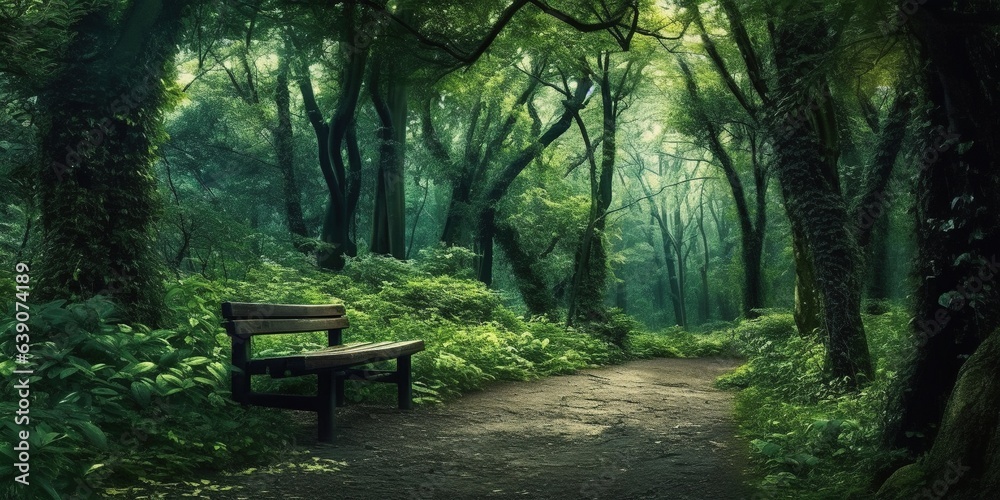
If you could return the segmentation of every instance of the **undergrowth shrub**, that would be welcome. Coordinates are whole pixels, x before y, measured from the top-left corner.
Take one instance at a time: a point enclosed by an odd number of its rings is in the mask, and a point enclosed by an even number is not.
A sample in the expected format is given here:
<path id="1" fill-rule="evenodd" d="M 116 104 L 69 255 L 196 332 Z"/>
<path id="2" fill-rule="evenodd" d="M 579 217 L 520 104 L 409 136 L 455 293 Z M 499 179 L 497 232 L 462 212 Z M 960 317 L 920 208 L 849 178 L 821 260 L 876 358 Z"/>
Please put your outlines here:
<path id="1" fill-rule="evenodd" d="M 825 349 L 819 338 L 798 336 L 791 313 L 771 311 L 756 319 L 744 321 L 733 330 L 734 338 L 749 359 L 743 366 L 719 379 L 717 386 L 742 389 L 736 396 L 735 411 L 742 435 L 750 441 L 756 470 L 761 478 L 758 486 L 763 496 L 769 498 L 866 498 L 870 493 L 867 489 L 878 465 L 892 458 L 879 444 L 885 416 L 886 392 L 898 369 L 907 340 L 906 315 L 897 305 L 876 316 L 864 315 L 864 322 L 876 372 L 875 380 L 858 392 L 846 391 L 840 381 L 830 381 L 824 371 Z"/>
<path id="2" fill-rule="evenodd" d="M 12 477 L 21 474 L 8 462 L 0 466 L 0 473 L 9 498 L 52 498 L 69 495 L 87 498 L 110 479 L 162 478 L 190 470 L 223 467 L 239 455 L 241 462 L 284 443 L 288 436 L 279 431 L 277 414 L 242 408 L 229 400 L 229 365 L 219 341 L 219 319 L 206 282 L 197 280 L 172 286 L 167 299 L 174 301 L 170 315 L 181 320 L 175 328 L 151 330 L 145 326 L 117 324 L 112 303 L 100 297 L 72 305 L 59 301 L 32 306 L 29 324 L 31 338 L 30 421 L 19 427 L 10 419 L 5 419 L 6 433 L 29 429 L 30 487 L 19 487 Z M 0 323 L 3 338 L 0 347 L 5 359 L 0 365 L 1 414 L 14 415 L 19 400 L 15 386 L 23 377 L 12 373 L 18 367 L 10 360 L 14 352 L 14 321 Z M 5 439 L 0 449 L 8 457 L 14 458 L 14 443 Z"/>
<path id="3" fill-rule="evenodd" d="M 657 332 L 647 332 L 639 331 L 631 333 L 629 343 L 629 355 L 633 358 L 666 357 L 692 358 L 717 356 L 722 357 L 741 357 L 742 354 L 731 332 L 724 330 L 719 330 L 705 333 L 688 331 L 678 326 L 670 328 Z"/>
<path id="4" fill-rule="evenodd" d="M 629 337 L 631 333 L 640 329 L 640 323 L 632 317 L 627 315 L 620 308 L 614 308 L 609 310 L 607 316 L 603 321 L 586 323 L 584 327 L 588 332 L 600 338 L 621 349 L 628 349 Z"/>

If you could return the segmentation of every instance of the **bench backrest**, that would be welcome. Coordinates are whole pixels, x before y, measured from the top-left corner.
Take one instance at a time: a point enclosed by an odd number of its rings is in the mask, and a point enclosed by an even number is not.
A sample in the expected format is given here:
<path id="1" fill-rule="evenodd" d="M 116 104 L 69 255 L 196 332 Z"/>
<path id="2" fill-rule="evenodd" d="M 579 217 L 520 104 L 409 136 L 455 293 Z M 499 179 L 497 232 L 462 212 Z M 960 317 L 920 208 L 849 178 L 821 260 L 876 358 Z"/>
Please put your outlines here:
<path id="1" fill-rule="evenodd" d="M 302 305 L 226 302 L 222 304 L 223 325 L 230 336 L 248 337 L 253 335 L 281 333 L 295 333 L 323 331 L 340 330 L 349 326 L 344 305 Z"/>

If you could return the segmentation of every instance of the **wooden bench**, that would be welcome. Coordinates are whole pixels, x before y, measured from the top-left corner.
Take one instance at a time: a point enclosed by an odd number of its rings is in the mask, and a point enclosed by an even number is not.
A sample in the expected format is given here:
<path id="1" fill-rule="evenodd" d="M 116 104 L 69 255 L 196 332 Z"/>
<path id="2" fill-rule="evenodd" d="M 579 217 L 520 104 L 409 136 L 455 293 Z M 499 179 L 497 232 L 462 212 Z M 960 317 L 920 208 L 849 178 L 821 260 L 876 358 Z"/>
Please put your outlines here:
<path id="1" fill-rule="evenodd" d="M 232 341 L 232 396 L 235 401 L 244 404 L 318 412 L 318 437 L 320 441 L 331 442 L 333 437 L 335 407 L 344 405 L 344 381 L 348 379 L 395 383 L 398 390 L 398 404 L 400 409 L 412 409 L 411 376 L 411 355 L 424 349 L 424 341 L 342 343 L 342 330 L 350 326 L 343 305 L 297 305 L 226 302 L 222 305 L 223 324 Z M 251 358 L 252 337 L 256 335 L 311 332 L 327 331 L 328 348 L 286 356 Z M 250 376 L 265 374 L 278 378 L 309 375 L 318 375 L 318 391 L 316 396 L 263 393 L 251 392 Z M 361 369 L 354 367 L 388 359 L 397 359 L 395 371 Z"/>

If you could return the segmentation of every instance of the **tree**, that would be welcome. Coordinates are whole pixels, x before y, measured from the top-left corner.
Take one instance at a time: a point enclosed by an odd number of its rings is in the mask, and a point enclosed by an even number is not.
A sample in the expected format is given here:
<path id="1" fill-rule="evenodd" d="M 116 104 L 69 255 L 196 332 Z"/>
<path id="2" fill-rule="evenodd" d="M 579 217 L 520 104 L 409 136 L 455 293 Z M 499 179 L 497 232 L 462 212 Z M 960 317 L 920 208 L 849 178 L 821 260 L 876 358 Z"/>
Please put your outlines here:
<path id="1" fill-rule="evenodd" d="M 768 33 L 773 48 L 769 61 L 760 57 L 761 52 L 748 32 L 742 11 L 730 0 L 719 0 L 743 66 L 750 92 L 745 91 L 728 69 L 728 64 L 706 32 L 694 2 L 686 3 L 695 21 L 705 34 L 702 39 L 706 52 L 727 88 L 766 139 L 773 152 L 773 169 L 778 179 L 791 225 L 796 262 L 796 315 L 801 333 L 814 331 L 820 312 L 831 375 L 857 385 L 860 379 L 871 379 L 872 367 L 860 315 L 860 266 L 862 262 L 857 238 L 850 224 L 849 201 L 842 190 L 838 168 L 841 150 L 836 108 L 830 88 L 830 69 L 838 50 L 843 30 L 828 30 L 827 25 L 842 26 L 851 18 L 851 5 L 811 3 L 759 7 L 767 17 Z M 770 65 L 775 78 L 769 80 L 766 63 Z"/>
<path id="2" fill-rule="evenodd" d="M 873 370 L 861 319 L 860 250 L 848 224 L 847 203 L 841 190 L 837 169 L 839 151 L 835 109 L 829 94 L 829 85 L 820 61 L 835 48 L 838 39 L 829 32 L 827 15 L 833 14 L 843 22 L 843 14 L 837 6 L 828 12 L 820 2 L 808 2 L 786 9 L 774 31 L 775 63 L 778 72 L 774 103 L 769 117 L 776 162 L 776 171 L 793 229 L 803 235 L 822 300 L 828 362 L 833 377 L 848 379 L 855 386 L 872 377 Z M 789 123 L 786 117 L 802 113 L 808 123 Z"/>
<path id="3" fill-rule="evenodd" d="M 575 267 L 569 297 L 567 323 L 571 325 L 579 318 L 585 321 L 605 320 L 607 315 L 604 305 L 604 295 L 606 288 L 608 251 L 604 239 L 608 211 L 612 202 L 614 173 L 618 151 L 617 138 L 619 118 L 627 108 L 641 77 L 642 64 L 635 64 L 635 59 L 628 59 L 619 74 L 613 74 L 612 53 L 605 51 L 597 57 L 597 69 L 588 68 L 596 77 L 600 90 L 602 109 L 601 161 L 599 169 L 593 154 L 594 148 L 583 120 L 578 114 L 574 117 L 581 131 L 590 169 L 590 194 L 591 204 L 589 218 L 575 256 Z"/>
<path id="4" fill-rule="evenodd" d="M 45 123 L 40 129 L 43 162 L 38 176 L 44 248 L 37 270 L 39 285 L 36 291 L 42 300 L 68 297 L 82 299 L 99 294 L 111 295 L 121 306 L 122 319 L 156 325 L 162 313 L 162 287 L 160 267 L 152 256 L 151 229 L 156 218 L 157 198 L 152 168 L 161 135 L 160 115 L 169 106 L 174 72 L 173 59 L 181 32 L 183 12 L 193 1 L 147 0 L 102 5 L 88 11 L 71 24 L 65 62 L 39 91 L 39 106 L 45 114 Z"/>
<path id="5" fill-rule="evenodd" d="M 332 115 L 327 122 L 316 98 L 308 65 L 303 62 L 299 67 L 297 78 L 305 109 L 316 136 L 318 163 L 329 193 L 329 201 L 320 236 L 323 242 L 330 244 L 331 248 L 318 254 L 319 267 L 335 270 L 342 270 L 348 256 L 357 256 L 357 246 L 351 231 L 356 216 L 357 204 L 360 197 L 361 154 L 359 148 L 355 121 L 370 52 L 370 38 L 382 18 L 371 11 L 361 9 L 353 2 L 345 2 L 340 20 L 339 46 L 346 59 L 339 69 L 341 86 Z"/>
<path id="6" fill-rule="evenodd" d="M 404 66 L 405 57 L 398 57 L 398 44 L 392 42 L 399 34 L 397 28 L 395 33 L 386 33 L 369 71 L 369 93 L 380 122 L 377 134 L 380 142 L 379 166 L 376 181 L 375 204 L 371 249 L 373 253 L 390 255 L 398 259 L 404 259 L 406 254 L 405 227 L 404 159 L 406 150 L 407 106 L 407 94 L 409 74 L 412 70 Z M 408 21 L 410 17 L 407 10 L 395 13 L 401 21 Z"/>
<path id="7" fill-rule="evenodd" d="M 978 1 L 959 6 L 944 2 L 927 2 L 912 17 L 906 27 L 920 55 L 920 85 L 931 106 L 926 116 L 927 126 L 922 132 L 923 144 L 917 159 L 916 210 L 917 262 L 913 273 L 919 278 L 913 324 L 916 344 L 913 362 L 894 388 L 886 434 L 889 445 L 907 450 L 912 457 L 929 450 L 937 438 L 949 443 L 939 449 L 984 468 L 996 457 L 987 451 L 996 436 L 961 436 L 960 425 L 973 429 L 989 423 L 981 419 L 965 421 L 951 418 L 949 428 L 940 427 L 947 406 L 963 407 L 973 403 L 966 398 L 992 398 L 998 392 L 995 349 L 988 348 L 982 353 L 979 368 L 969 367 L 965 387 L 976 384 L 977 397 L 968 392 L 951 396 L 965 364 L 985 340 L 993 338 L 1000 322 L 998 289 L 991 284 L 998 274 L 996 249 L 1000 247 L 1000 227 L 997 223 L 1000 180 L 996 168 L 1000 152 L 998 106 L 995 88 L 978 82 L 996 82 L 1000 76 L 993 61 L 999 49 L 996 2 Z M 933 473 L 942 456 L 936 449 L 926 471 Z M 974 477 L 989 477 L 986 469 L 971 472 Z"/>
<path id="8" fill-rule="evenodd" d="M 707 148 L 712 154 L 715 162 L 724 172 L 736 206 L 741 238 L 741 255 L 745 271 L 743 286 L 743 316 L 749 318 L 755 317 L 754 310 L 763 307 L 762 256 L 767 217 L 766 203 L 767 171 L 758 155 L 758 139 L 752 132 L 745 134 L 751 147 L 750 158 L 753 172 L 756 204 L 752 212 L 748 194 L 747 194 L 733 158 L 725 144 L 722 130 L 710 116 L 702 99 L 694 76 L 683 58 L 678 58 L 688 95 L 688 107 L 699 130 L 699 134 L 707 144 Z M 702 39 L 711 54 L 720 73 L 730 78 L 728 71 L 718 55 L 710 38 L 704 33 Z M 741 90 L 737 94 L 741 102 L 747 101 Z M 758 112 L 753 110 L 752 116 Z"/>

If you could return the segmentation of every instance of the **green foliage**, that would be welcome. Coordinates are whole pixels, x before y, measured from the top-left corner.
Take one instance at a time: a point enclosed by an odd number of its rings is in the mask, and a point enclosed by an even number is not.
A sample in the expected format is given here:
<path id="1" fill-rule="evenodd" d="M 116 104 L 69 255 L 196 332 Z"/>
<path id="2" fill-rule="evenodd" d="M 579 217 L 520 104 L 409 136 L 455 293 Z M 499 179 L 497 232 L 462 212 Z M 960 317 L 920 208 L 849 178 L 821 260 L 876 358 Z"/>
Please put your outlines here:
<path id="1" fill-rule="evenodd" d="M 473 279 L 473 264 L 476 254 L 467 248 L 455 246 L 450 247 L 437 246 L 419 250 L 417 265 L 418 269 L 433 276 L 451 276 L 456 278 Z"/>
<path id="2" fill-rule="evenodd" d="M 739 357 L 740 353 L 732 336 L 728 333 L 720 331 L 709 333 L 694 333 L 686 331 L 677 326 L 658 333 L 638 332 L 629 336 L 629 353 L 634 358 L 667 357 L 692 358 L 717 356 L 724 357 Z"/>
<path id="3" fill-rule="evenodd" d="M 877 467 L 893 457 L 879 446 L 885 414 L 886 391 L 895 375 L 906 338 L 905 315 L 898 306 L 891 306 L 887 314 L 865 317 L 866 329 L 877 368 L 875 381 L 856 393 L 847 391 L 836 381 L 828 382 L 823 372 L 824 348 L 817 338 L 802 338 L 797 334 L 791 314 L 771 311 L 757 319 L 745 321 L 734 329 L 734 339 L 748 358 L 747 364 L 717 380 L 720 387 L 741 389 L 736 398 L 736 414 L 743 436 L 751 442 L 756 469 L 762 478 L 758 486 L 767 498 L 844 498 L 867 495 L 866 489 Z"/>
<path id="4" fill-rule="evenodd" d="M 229 371 L 225 347 L 219 343 L 219 320 L 207 283 L 194 280 L 175 284 L 168 293 L 172 316 L 181 320 L 176 328 L 155 330 L 139 325 L 116 324 L 113 304 L 99 297 L 83 303 L 68 304 L 58 301 L 33 307 L 29 325 L 32 342 L 33 373 L 28 379 L 31 390 L 30 422 L 25 426 L 15 426 L 12 418 L 4 423 L 9 434 L 27 428 L 30 432 L 31 491 L 42 498 L 45 491 L 87 497 L 110 479 L 165 478 L 181 472 L 226 466 L 238 454 L 242 461 L 285 441 L 274 413 L 243 409 L 229 400 Z M 0 346 L 6 360 L 0 364 L 2 401 L 0 411 L 13 416 L 18 403 L 14 362 L 10 361 L 14 348 L 13 321 L 0 324 L 5 337 Z M 12 478 L 16 471 L 8 462 L 0 471 L 5 487 L 17 487 Z M 13 442 L 3 442 L 2 453 L 13 457 Z M 18 488 L 21 499 L 25 490 Z"/>
<path id="5" fill-rule="evenodd" d="M 382 257 L 372 256 L 350 260 L 342 276 L 315 271 L 300 271 L 273 264 L 266 264 L 248 274 L 253 281 L 227 283 L 226 300 L 313 303 L 344 302 L 352 325 L 344 333 L 344 342 L 423 339 L 427 350 L 415 356 L 413 361 L 415 401 L 438 402 L 481 387 L 493 380 L 526 380 L 606 363 L 621 358 L 620 351 L 595 336 L 540 319 L 525 321 L 503 306 L 498 295 L 476 281 L 428 273 L 426 269 L 440 269 L 440 263 L 408 263 Z M 254 356 L 277 355 L 318 348 L 326 342 L 324 334 L 310 334 L 261 336 L 254 339 Z M 256 376 L 254 383 L 257 389 L 308 393 L 315 390 L 313 381 L 303 378 L 272 380 Z M 380 384 L 354 386 L 348 384 L 347 398 L 389 401 L 395 396 L 390 386 Z M 393 364 L 388 362 L 377 368 L 391 368 Z M 434 261 L 441 256 L 431 253 Z"/>
<path id="6" fill-rule="evenodd" d="M 624 349 L 628 347 L 630 333 L 639 330 L 640 326 L 638 321 L 624 313 L 621 309 L 614 308 L 609 310 L 604 321 L 586 323 L 586 329 L 596 336 L 608 342 L 617 347 Z"/>

